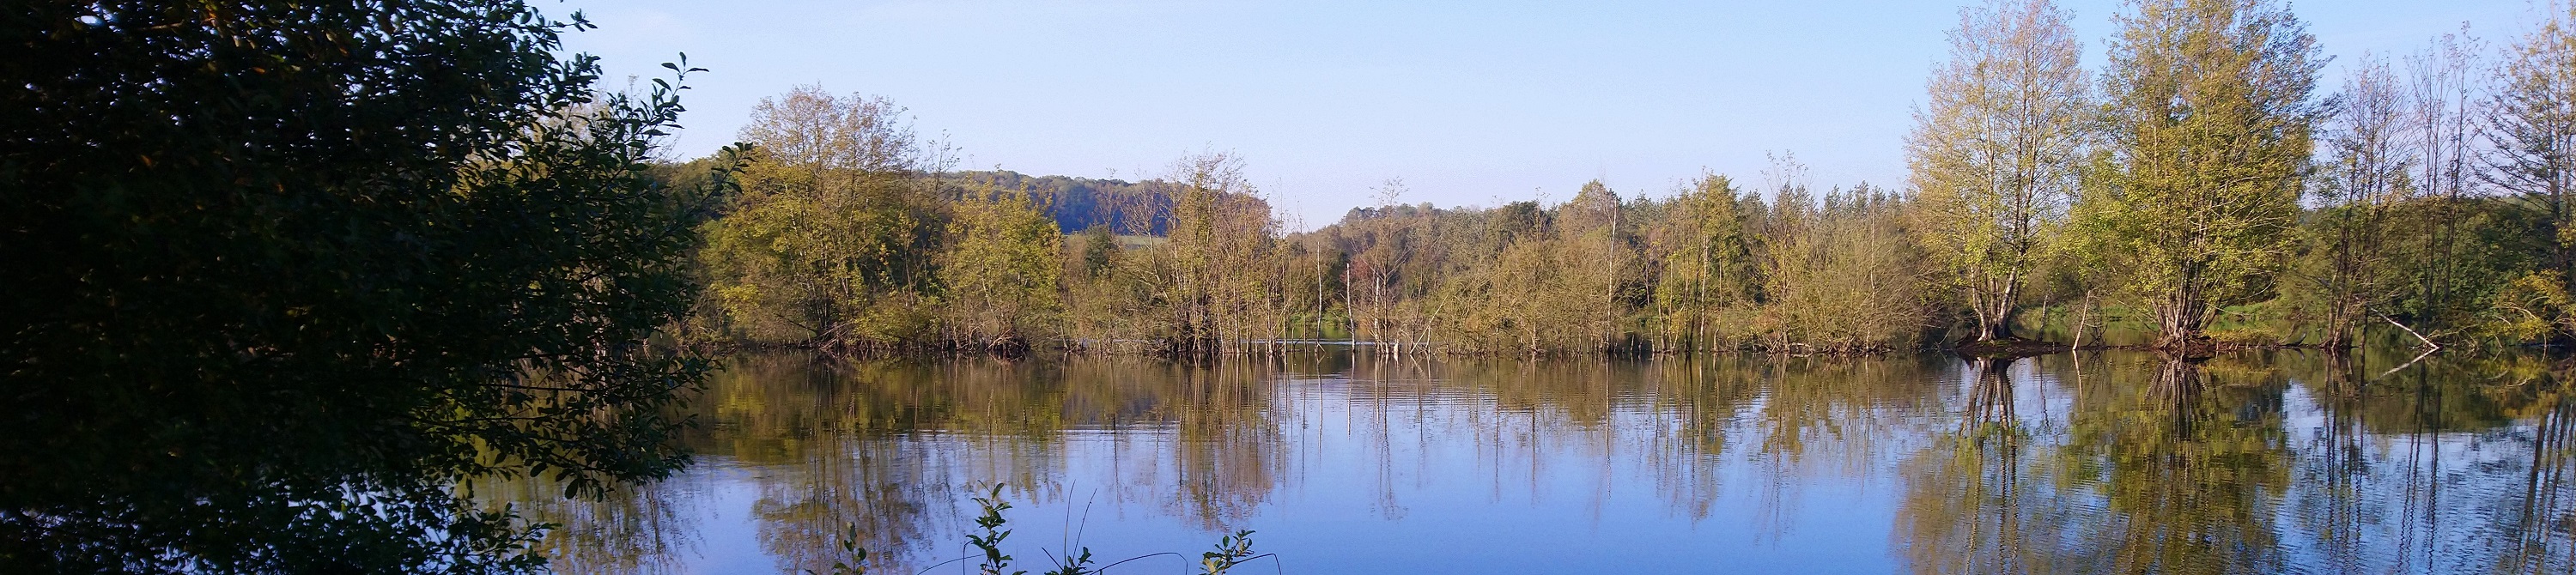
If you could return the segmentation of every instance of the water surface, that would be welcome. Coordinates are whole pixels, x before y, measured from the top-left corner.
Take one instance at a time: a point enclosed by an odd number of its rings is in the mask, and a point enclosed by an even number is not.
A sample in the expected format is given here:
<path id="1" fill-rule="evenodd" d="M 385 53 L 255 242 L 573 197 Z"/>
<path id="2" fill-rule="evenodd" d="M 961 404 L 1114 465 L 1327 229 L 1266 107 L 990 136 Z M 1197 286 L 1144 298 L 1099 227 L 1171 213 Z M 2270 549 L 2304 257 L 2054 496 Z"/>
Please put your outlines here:
<path id="1" fill-rule="evenodd" d="M 1008 549 L 1029 572 L 1047 571 L 1049 556 L 1080 545 L 1109 560 L 1173 551 L 1120 566 L 1109 573 L 1182 573 L 1222 533 L 1251 528 L 1258 550 L 1278 554 L 1240 572 L 1311 574 L 1649 572 L 1892 573 L 2564 573 L 2576 568 L 2576 491 L 2567 487 L 2571 401 L 2561 366 L 2538 357 L 2426 358 L 2392 350 L 2342 360 L 2315 353 L 2243 353 L 2191 363 L 2148 353 L 2063 354 L 2004 363 L 1919 355 L 1869 359 L 1391 360 L 1332 352 L 1187 365 L 1140 359 L 833 361 L 792 354 L 737 358 L 698 402 L 697 465 L 672 480 L 615 493 L 605 502 L 563 502 L 546 486 L 522 483 L 490 488 L 536 518 L 563 524 L 544 544 L 564 572 L 770 573 L 824 568 L 843 558 L 837 541 L 854 525 L 880 573 L 967 572 L 963 534 L 972 527 L 971 489 L 999 482 L 1011 504 Z"/>

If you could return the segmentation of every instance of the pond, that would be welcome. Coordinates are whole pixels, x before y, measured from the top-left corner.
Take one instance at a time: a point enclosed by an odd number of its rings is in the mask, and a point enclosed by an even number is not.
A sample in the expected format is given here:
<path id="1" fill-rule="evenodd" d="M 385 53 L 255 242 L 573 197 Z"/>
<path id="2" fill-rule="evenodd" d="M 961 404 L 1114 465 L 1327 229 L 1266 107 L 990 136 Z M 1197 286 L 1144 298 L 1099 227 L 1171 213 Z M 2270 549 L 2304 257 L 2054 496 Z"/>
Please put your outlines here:
<path id="1" fill-rule="evenodd" d="M 1117 566 L 1108 573 L 1188 573 L 1222 534 L 1249 528 L 1261 558 L 1236 572 L 1304 574 L 1650 572 L 1887 573 L 2568 572 L 2576 566 L 2576 489 L 2571 489 L 2569 372 L 2557 361 L 2527 356 L 2423 358 L 2396 348 L 2340 358 L 2314 352 L 2250 352 L 2186 361 L 2144 352 L 2086 352 L 1995 362 L 1931 355 L 1852 359 L 1737 357 L 1630 360 L 1421 360 L 1328 352 L 1188 365 L 1141 359 L 835 361 L 793 354 L 737 357 L 693 406 L 701 425 L 685 439 L 701 456 L 677 477 L 591 502 L 566 501 L 531 481 L 486 485 L 479 493 L 561 526 L 543 544 L 564 572 L 769 573 L 829 568 L 853 527 L 876 573 L 972 572 L 963 535 L 974 529 L 976 489 L 1000 482 L 1016 568 L 1043 573 L 1063 550 L 1086 546 L 1105 562 L 1160 553 Z"/>

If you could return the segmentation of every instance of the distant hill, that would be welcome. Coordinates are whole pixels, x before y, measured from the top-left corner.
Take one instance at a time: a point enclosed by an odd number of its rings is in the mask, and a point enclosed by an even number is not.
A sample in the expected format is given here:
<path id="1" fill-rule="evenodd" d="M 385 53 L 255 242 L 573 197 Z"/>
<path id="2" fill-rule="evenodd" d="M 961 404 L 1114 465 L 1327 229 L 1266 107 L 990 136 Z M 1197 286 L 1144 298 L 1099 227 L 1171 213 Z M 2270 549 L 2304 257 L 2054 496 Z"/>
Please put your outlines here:
<path id="1" fill-rule="evenodd" d="M 1065 233 L 1073 233 L 1104 225 L 1121 234 L 1165 235 L 1165 222 L 1160 218 L 1172 207 L 1172 197 L 1160 190 L 1156 182 L 1132 182 L 1114 179 L 1097 179 L 1062 176 L 1032 176 L 1006 171 L 970 171 L 951 174 L 973 182 L 987 184 L 1000 188 L 1033 192 L 1048 208 L 1049 215 Z"/>

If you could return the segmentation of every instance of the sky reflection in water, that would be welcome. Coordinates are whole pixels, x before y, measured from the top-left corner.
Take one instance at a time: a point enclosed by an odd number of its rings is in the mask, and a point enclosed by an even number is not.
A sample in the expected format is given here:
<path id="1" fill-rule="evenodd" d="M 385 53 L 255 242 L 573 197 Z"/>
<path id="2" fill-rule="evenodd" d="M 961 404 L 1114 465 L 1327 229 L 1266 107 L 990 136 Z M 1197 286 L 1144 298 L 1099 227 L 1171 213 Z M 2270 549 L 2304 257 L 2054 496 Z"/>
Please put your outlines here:
<path id="1" fill-rule="evenodd" d="M 1013 556 L 1035 573 L 1074 536 L 1109 561 L 1168 550 L 1194 560 L 1223 531 L 1248 528 L 1288 573 L 1777 572 L 1880 573 L 2566 572 L 2576 568 L 2576 491 L 2567 487 L 2571 402 L 2559 367 L 2538 357 L 2435 358 L 2398 369 L 2411 355 L 2394 349 L 2341 362 L 2317 353 L 2244 353 L 2188 364 L 2148 353 L 2065 354 L 1990 365 L 1940 356 L 1850 360 L 1739 358 L 1641 361 L 1390 361 L 1328 353 L 1190 367 L 1137 359 L 830 362 L 789 354 L 739 358 L 699 402 L 698 465 L 674 479 L 593 502 L 565 502 L 533 482 L 485 484 L 477 492 L 562 526 L 545 544 L 564 572 L 764 573 L 827 567 L 840 556 L 835 538 L 855 524 L 883 573 L 907 573 L 966 554 L 970 486 L 1006 481 Z M 1179 573 L 1184 560 L 1158 556 L 1110 572 Z"/>

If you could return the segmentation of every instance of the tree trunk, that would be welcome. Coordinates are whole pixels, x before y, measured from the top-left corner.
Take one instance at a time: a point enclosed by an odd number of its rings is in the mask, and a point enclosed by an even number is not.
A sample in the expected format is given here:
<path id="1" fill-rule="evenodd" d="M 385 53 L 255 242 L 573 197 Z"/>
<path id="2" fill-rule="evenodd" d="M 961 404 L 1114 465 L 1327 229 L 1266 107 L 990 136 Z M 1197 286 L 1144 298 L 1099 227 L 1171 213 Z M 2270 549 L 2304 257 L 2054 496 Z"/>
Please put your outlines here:
<path id="1" fill-rule="evenodd" d="M 2204 305 L 2196 290 L 2186 287 L 2175 289 L 2156 310 L 2158 317 L 2161 337 L 2157 347 L 2170 350 L 2187 350 L 2202 339 Z"/>
<path id="2" fill-rule="evenodd" d="M 1978 314 L 1978 341 L 1985 342 L 2008 340 L 2014 337 L 2011 321 L 2012 314 L 2016 305 L 2017 280 L 2007 279 L 2006 284 L 1993 298 L 1982 306 Z"/>

